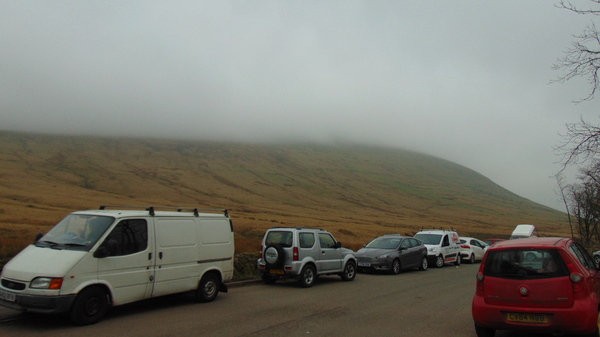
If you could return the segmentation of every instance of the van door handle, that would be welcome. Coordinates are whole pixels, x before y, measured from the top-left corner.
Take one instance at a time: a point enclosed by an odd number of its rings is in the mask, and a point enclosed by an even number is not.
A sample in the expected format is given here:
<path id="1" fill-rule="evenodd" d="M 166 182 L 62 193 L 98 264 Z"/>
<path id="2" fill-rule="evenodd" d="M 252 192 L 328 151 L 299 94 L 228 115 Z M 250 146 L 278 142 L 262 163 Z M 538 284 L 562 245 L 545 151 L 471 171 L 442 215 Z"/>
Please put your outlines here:
<path id="1" fill-rule="evenodd" d="M 162 259 L 163 255 L 163 253 L 161 252 L 159 252 L 159 259 Z"/>
<path id="2" fill-rule="evenodd" d="M 152 253 L 151 252 L 147 255 L 149 256 L 148 259 L 151 260 L 152 260 Z"/>

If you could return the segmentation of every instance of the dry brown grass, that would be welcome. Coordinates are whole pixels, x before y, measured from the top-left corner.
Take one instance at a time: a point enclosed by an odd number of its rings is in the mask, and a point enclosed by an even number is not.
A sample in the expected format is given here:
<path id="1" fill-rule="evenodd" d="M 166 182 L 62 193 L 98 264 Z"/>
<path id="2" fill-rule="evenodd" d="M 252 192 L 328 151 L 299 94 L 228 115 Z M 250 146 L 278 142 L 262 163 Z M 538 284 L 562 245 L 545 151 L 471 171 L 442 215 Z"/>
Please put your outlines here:
<path id="1" fill-rule="evenodd" d="M 263 234 L 269 227 L 317 227 L 329 230 L 347 247 L 357 249 L 379 235 L 390 233 L 413 234 L 421 228 L 454 228 L 462 235 L 506 238 L 517 223 L 532 223 L 545 235 L 569 236 L 565 215 L 512 194 L 472 171 L 446 161 L 405 151 L 365 148 L 290 145 L 268 146 L 180 141 L 67 137 L 0 132 L 0 255 L 11 256 L 31 242 L 37 232 L 44 232 L 72 211 L 96 208 L 102 204 L 178 206 L 229 209 L 236 228 L 236 252 L 257 252 Z"/>

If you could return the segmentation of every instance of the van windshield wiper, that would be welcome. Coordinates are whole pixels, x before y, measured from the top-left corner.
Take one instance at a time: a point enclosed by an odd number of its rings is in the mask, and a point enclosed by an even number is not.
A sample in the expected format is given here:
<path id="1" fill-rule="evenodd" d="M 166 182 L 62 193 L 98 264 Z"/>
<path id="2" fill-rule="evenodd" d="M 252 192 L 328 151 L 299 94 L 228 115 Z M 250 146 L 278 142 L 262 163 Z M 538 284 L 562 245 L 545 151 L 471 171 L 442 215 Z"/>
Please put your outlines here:
<path id="1" fill-rule="evenodd" d="M 58 249 L 56 247 L 61 244 L 52 241 L 48 241 L 44 240 L 45 241 L 36 241 L 34 244 L 38 247 L 49 247 L 54 249 Z"/>

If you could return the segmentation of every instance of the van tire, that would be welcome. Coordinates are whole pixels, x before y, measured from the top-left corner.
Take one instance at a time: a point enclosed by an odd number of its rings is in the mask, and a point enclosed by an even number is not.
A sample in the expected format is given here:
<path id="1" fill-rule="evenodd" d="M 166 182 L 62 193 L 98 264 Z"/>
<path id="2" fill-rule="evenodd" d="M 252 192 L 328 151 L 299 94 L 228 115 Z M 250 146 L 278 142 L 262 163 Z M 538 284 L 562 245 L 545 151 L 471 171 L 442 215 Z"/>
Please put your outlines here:
<path id="1" fill-rule="evenodd" d="M 220 286 L 220 282 L 218 277 L 213 273 L 209 272 L 203 276 L 195 293 L 196 300 L 199 302 L 210 302 L 214 300 L 217 296 L 219 291 Z"/>
<path id="2" fill-rule="evenodd" d="M 265 250 L 265 260 L 266 266 L 270 269 L 276 269 L 280 267 L 284 264 L 285 260 L 285 253 L 283 249 L 280 245 L 269 245 Z M 275 261 L 269 261 L 266 257 L 266 255 L 268 251 L 276 254 L 276 258 Z"/>
<path id="3" fill-rule="evenodd" d="M 343 281 L 353 281 L 356 276 L 357 271 L 356 266 L 356 264 L 352 261 L 348 261 L 345 266 L 343 271 L 340 275 Z"/>
<path id="4" fill-rule="evenodd" d="M 71 320 L 77 325 L 89 325 L 97 322 L 102 319 L 108 309 L 109 302 L 108 297 L 108 293 L 101 287 L 97 286 L 93 286 L 83 289 L 77 296 L 71 308 L 70 313 Z"/>
<path id="5" fill-rule="evenodd" d="M 444 259 L 442 255 L 437 255 L 435 259 L 435 266 L 438 268 L 442 268 L 444 265 Z"/>
<path id="6" fill-rule="evenodd" d="M 312 286 L 315 282 L 317 277 L 315 268 L 312 265 L 308 264 L 306 265 L 305 265 L 300 274 L 299 283 L 303 288 L 308 288 Z"/>

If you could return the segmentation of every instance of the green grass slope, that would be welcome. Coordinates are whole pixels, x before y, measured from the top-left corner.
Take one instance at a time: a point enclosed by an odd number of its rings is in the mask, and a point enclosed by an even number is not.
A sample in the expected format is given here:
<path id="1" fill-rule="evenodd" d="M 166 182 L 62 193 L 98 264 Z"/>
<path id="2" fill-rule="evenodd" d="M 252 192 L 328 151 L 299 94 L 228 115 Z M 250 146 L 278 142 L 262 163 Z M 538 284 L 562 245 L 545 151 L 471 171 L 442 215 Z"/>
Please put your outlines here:
<path id="1" fill-rule="evenodd" d="M 257 145 L 184 141 L 79 137 L 0 132 L 0 231 L 10 240 L 48 229 L 71 211 L 95 208 L 102 204 L 179 206 L 229 209 L 236 227 L 236 248 L 241 251 L 258 251 L 258 241 L 266 229 L 275 226 L 315 226 L 329 229 L 345 244 L 354 249 L 382 233 L 400 233 L 411 234 L 423 227 L 457 229 L 461 235 L 476 235 L 482 238 L 508 236 L 517 223 L 533 223 L 541 233 L 549 235 L 570 235 L 564 214 L 515 195 L 474 171 L 446 160 L 403 150 L 355 146 L 325 146 L 302 144 Z"/>

